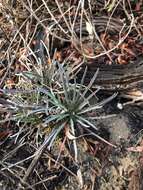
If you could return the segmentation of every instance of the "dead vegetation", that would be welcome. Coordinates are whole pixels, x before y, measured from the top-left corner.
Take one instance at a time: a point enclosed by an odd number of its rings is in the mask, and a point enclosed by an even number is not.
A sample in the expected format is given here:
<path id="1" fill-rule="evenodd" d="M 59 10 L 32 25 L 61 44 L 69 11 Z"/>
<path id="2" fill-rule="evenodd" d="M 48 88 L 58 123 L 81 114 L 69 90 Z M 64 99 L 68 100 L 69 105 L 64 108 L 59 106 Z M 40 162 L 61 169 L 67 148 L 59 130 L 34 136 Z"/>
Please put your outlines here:
<path id="1" fill-rule="evenodd" d="M 141 0 L 107 0 L 88 1 L 80 0 L 69 1 L 55 0 L 0 0 L 0 7 L 0 189 L 12 190 L 17 189 L 49 190 L 58 189 L 110 190 L 115 189 L 142 190 L 142 172 L 143 168 L 142 159 L 143 147 L 142 143 L 143 113 L 143 44 L 143 4 Z"/>

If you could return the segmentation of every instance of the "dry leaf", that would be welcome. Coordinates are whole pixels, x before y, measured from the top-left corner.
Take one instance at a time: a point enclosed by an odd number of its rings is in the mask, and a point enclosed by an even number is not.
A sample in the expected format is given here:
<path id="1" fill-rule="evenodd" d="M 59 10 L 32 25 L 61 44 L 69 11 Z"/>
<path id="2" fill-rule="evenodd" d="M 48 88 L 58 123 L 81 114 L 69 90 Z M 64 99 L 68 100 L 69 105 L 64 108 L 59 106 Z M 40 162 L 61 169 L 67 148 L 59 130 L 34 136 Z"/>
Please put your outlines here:
<path id="1" fill-rule="evenodd" d="M 138 146 L 136 147 L 131 147 L 127 148 L 128 151 L 135 152 L 143 152 L 143 146 Z"/>
<path id="2" fill-rule="evenodd" d="M 84 187 L 83 186 L 83 178 L 81 172 L 80 168 L 79 170 L 78 168 L 77 175 L 77 179 L 80 185 L 80 188 Z"/>
<path id="3" fill-rule="evenodd" d="M 86 30 L 87 30 L 89 34 L 89 38 L 92 39 L 93 39 L 93 27 L 91 23 L 87 22 L 86 23 Z"/>
<path id="4" fill-rule="evenodd" d="M 5 85 L 8 89 L 12 89 L 15 85 L 15 84 L 14 80 L 10 79 L 7 79 L 5 83 Z"/>
<path id="5" fill-rule="evenodd" d="M 68 128 L 66 131 L 66 135 L 69 140 L 75 140 L 77 138 L 72 134 L 70 132 Z"/>
<path id="6" fill-rule="evenodd" d="M 124 56 L 122 54 L 118 56 L 117 60 L 119 64 L 127 64 L 128 63 L 124 58 Z"/>

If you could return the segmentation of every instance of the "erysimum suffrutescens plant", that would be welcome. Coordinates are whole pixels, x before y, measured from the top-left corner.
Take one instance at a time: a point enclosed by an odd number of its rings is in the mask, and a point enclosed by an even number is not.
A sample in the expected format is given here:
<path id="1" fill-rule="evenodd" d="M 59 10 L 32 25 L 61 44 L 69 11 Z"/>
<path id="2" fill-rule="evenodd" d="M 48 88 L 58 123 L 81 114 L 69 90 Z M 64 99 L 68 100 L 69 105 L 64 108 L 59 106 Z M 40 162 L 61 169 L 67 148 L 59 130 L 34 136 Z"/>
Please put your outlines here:
<path id="1" fill-rule="evenodd" d="M 44 123 L 44 129 L 54 125 L 52 132 L 48 135 L 50 136 L 49 144 L 49 148 L 50 148 L 60 131 L 66 126 L 70 127 L 68 130 L 75 136 L 76 127 L 80 125 L 84 128 L 98 130 L 96 126 L 92 123 L 91 117 L 89 120 L 89 113 L 98 109 L 99 109 L 116 96 L 116 94 L 114 94 L 108 98 L 100 102 L 98 102 L 94 105 L 90 105 L 90 99 L 94 97 L 99 88 L 95 91 L 91 91 L 91 87 L 95 81 L 98 71 L 97 71 L 88 85 L 89 86 L 84 86 L 84 80 L 86 73 L 87 69 L 86 68 L 81 81 L 79 85 L 76 81 L 76 78 L 71 84 L 69 75 L 66 73 L 64 68 L 62 64 L 58 64 L 57 74 L 56 81 L 58 77 L 58 80 L 55 85 L 45 86 L 47 85 L 34 84 L 30 90 L 31 91 L 16 90 L 11 94 L 9 90 L 10 97 L 9 102 L 10 103 L 9 108 L 14 110 L 11 118 L 8 119 L 21 121 L 25 121 L 30 122 L 31 118 L 36 119 L 40 114 L 40 122 Z M 36 97 L 31 100 L 29 96 Z M 96 134 L 94 134 L 96 137 L 101 138 Z M 25 77 L 28 75 L 24 74 L 23 76 Z"/>

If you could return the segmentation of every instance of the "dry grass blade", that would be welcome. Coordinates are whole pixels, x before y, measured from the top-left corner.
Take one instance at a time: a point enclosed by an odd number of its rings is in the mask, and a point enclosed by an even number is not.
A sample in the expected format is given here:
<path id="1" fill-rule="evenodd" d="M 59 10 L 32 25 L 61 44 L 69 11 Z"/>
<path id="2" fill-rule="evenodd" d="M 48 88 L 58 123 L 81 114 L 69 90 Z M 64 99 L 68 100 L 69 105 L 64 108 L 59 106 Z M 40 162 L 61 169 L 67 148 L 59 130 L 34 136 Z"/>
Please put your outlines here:
<path id="1" fill-rule="evenodd" d="M 31 163 L 26 172 L 26 173 L 23 178 L 23 180 L 24 184 L 27 180 L 29 176 L 32 172 L 34 169 L 36 165 L 36 164 L 40 158 L 47 147 L 49 148 L 47 149 L 50 149 L 53 143 L 53 142 L 57 136 L 60 131 L 61 131 L 65 124 L 65 123 L 62 125 L 57 129 L 53 129 L 53 130 L 45 140 L 44 142 L 39 149 L 35 152 L 34 157 L 34 158 Z"/>

